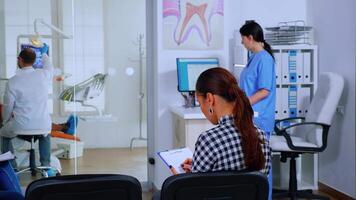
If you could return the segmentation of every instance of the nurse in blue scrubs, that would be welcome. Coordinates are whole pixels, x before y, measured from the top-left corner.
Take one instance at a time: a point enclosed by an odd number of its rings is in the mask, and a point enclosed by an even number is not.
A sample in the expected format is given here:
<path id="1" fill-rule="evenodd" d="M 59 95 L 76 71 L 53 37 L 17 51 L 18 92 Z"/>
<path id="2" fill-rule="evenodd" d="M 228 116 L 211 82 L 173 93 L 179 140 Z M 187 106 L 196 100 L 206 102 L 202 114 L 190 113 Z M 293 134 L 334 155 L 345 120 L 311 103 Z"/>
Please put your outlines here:
<path id="1" fill-rule="evenodd" d="M 241 73 L 239 83 L 241 89 L 244 90 L 249 99 L 255 113 L 254 122 L 258 127 L 266 132 L 268 137 L 269 137 L 274 128 L 275 116 L 276 92 L 275 67 L 275 62 L 272 50 L 269 44 L 265 42 L 264 37 L 263 30 L 259 24 L 253 21 L 248 21 L 240 28 L 240 32 L 243 46 L 250 52 L 248 63 Z M 271 200 L 272 188 L 272 171 L 270 171 L 269 180 L 270 187 L 269 198 Z"/>

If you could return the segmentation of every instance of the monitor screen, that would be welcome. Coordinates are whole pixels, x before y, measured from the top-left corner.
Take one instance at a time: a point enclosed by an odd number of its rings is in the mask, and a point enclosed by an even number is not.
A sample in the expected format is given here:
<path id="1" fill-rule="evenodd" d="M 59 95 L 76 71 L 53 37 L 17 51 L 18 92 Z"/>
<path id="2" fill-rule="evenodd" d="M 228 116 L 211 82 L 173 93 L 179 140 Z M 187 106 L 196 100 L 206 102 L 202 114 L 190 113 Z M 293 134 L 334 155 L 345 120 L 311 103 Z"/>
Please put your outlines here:
<path id="1" fill-rule="evenodd" d="M 33 65 L 33 68 L 43 68 L 42 55 L 41 51 L 42 47 L 37 47 L 30 44 L 22 44 L 21 46 L 21 50 L 25 49 L 26 48 L 31 48 L 36 54 L 36 59 Z M 49 53 L 47 50 L 46 54 L 49 55 Z"/>
<path id="2" fill-rule="evenodd" d="M 218 67 L 219 66 L 219 62 L 217 58 L 177 58 L 177 64 L 178 86 L 178 91 L 181 92 L 188 92 L 195 91 L 196 82 L 200 74 L 204 71 L 210 68 Z"/>

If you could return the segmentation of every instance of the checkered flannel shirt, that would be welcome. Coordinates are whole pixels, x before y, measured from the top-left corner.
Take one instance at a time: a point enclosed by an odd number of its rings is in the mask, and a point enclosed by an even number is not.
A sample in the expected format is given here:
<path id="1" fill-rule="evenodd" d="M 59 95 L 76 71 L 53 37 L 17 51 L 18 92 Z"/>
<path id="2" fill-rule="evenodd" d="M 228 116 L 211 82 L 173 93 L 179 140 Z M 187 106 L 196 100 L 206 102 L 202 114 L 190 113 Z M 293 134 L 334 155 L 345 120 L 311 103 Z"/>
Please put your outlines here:
<path id="1" fill-rule="evenodd" d="M 234 124 L 234 120 L 232 116 L 226 116 L 220 117 L 218 126 L 211 129 L 202 133 L 197 140 L 193 157 L 192 172 L 224 171 L 236 170 L 237 171 L 247 169 L 244 160 L 244 155 L 242 149 L 241 138 L 240 134 L 236 128 Z M 270 146 L 265 134 L 262 130 L 258 129 L 259 137 L 263 142 L 261 145 L 262 146 L 262 150 L 266 160 L 264 168 L 260 170 L 263 174 L 264 173 L 268 175 L 270 167 L 271 153 Z"/>

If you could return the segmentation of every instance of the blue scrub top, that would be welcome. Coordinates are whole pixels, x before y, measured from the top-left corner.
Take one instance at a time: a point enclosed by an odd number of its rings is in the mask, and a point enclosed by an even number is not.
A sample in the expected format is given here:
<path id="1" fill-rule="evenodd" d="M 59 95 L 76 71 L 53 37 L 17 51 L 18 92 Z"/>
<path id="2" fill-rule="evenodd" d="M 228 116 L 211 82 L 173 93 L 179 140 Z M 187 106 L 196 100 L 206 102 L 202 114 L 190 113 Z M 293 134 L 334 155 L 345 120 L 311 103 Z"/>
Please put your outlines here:
<path id="1" fill-rule="evenodd" d="M 269 91 L 269 95 L 252 106 L 255 113 L 258 113 L 258 116 L 255 116 L 254 121 L 258 127 L 266 132 L 272 132 L 274 127 L 275 119 L 276 90 L 275 69 L 275 62 L 272 56 L 266 51 L 262 49 L 262 51 L 252 54 L 249 59 L 248 63 L 241 73 L 239 83 L 241 89 L 245 92 L 248 97 L 250 97 L 260 89 L 265 89 Z"/>

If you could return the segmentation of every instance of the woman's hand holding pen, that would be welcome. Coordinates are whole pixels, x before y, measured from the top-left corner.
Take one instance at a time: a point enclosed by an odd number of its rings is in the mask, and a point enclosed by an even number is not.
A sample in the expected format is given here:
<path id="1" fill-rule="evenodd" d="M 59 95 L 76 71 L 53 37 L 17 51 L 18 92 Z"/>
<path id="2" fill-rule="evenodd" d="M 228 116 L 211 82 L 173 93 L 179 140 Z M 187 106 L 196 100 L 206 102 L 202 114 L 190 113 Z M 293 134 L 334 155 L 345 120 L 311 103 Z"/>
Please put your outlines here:
<path id="1" fill-rule="evenodd" d="M 186 173 L 190 173 L 191 171 L 192 163 L 192 159 L 190 158 L 186 159 L 181 165 L 181 166 Z"/>

